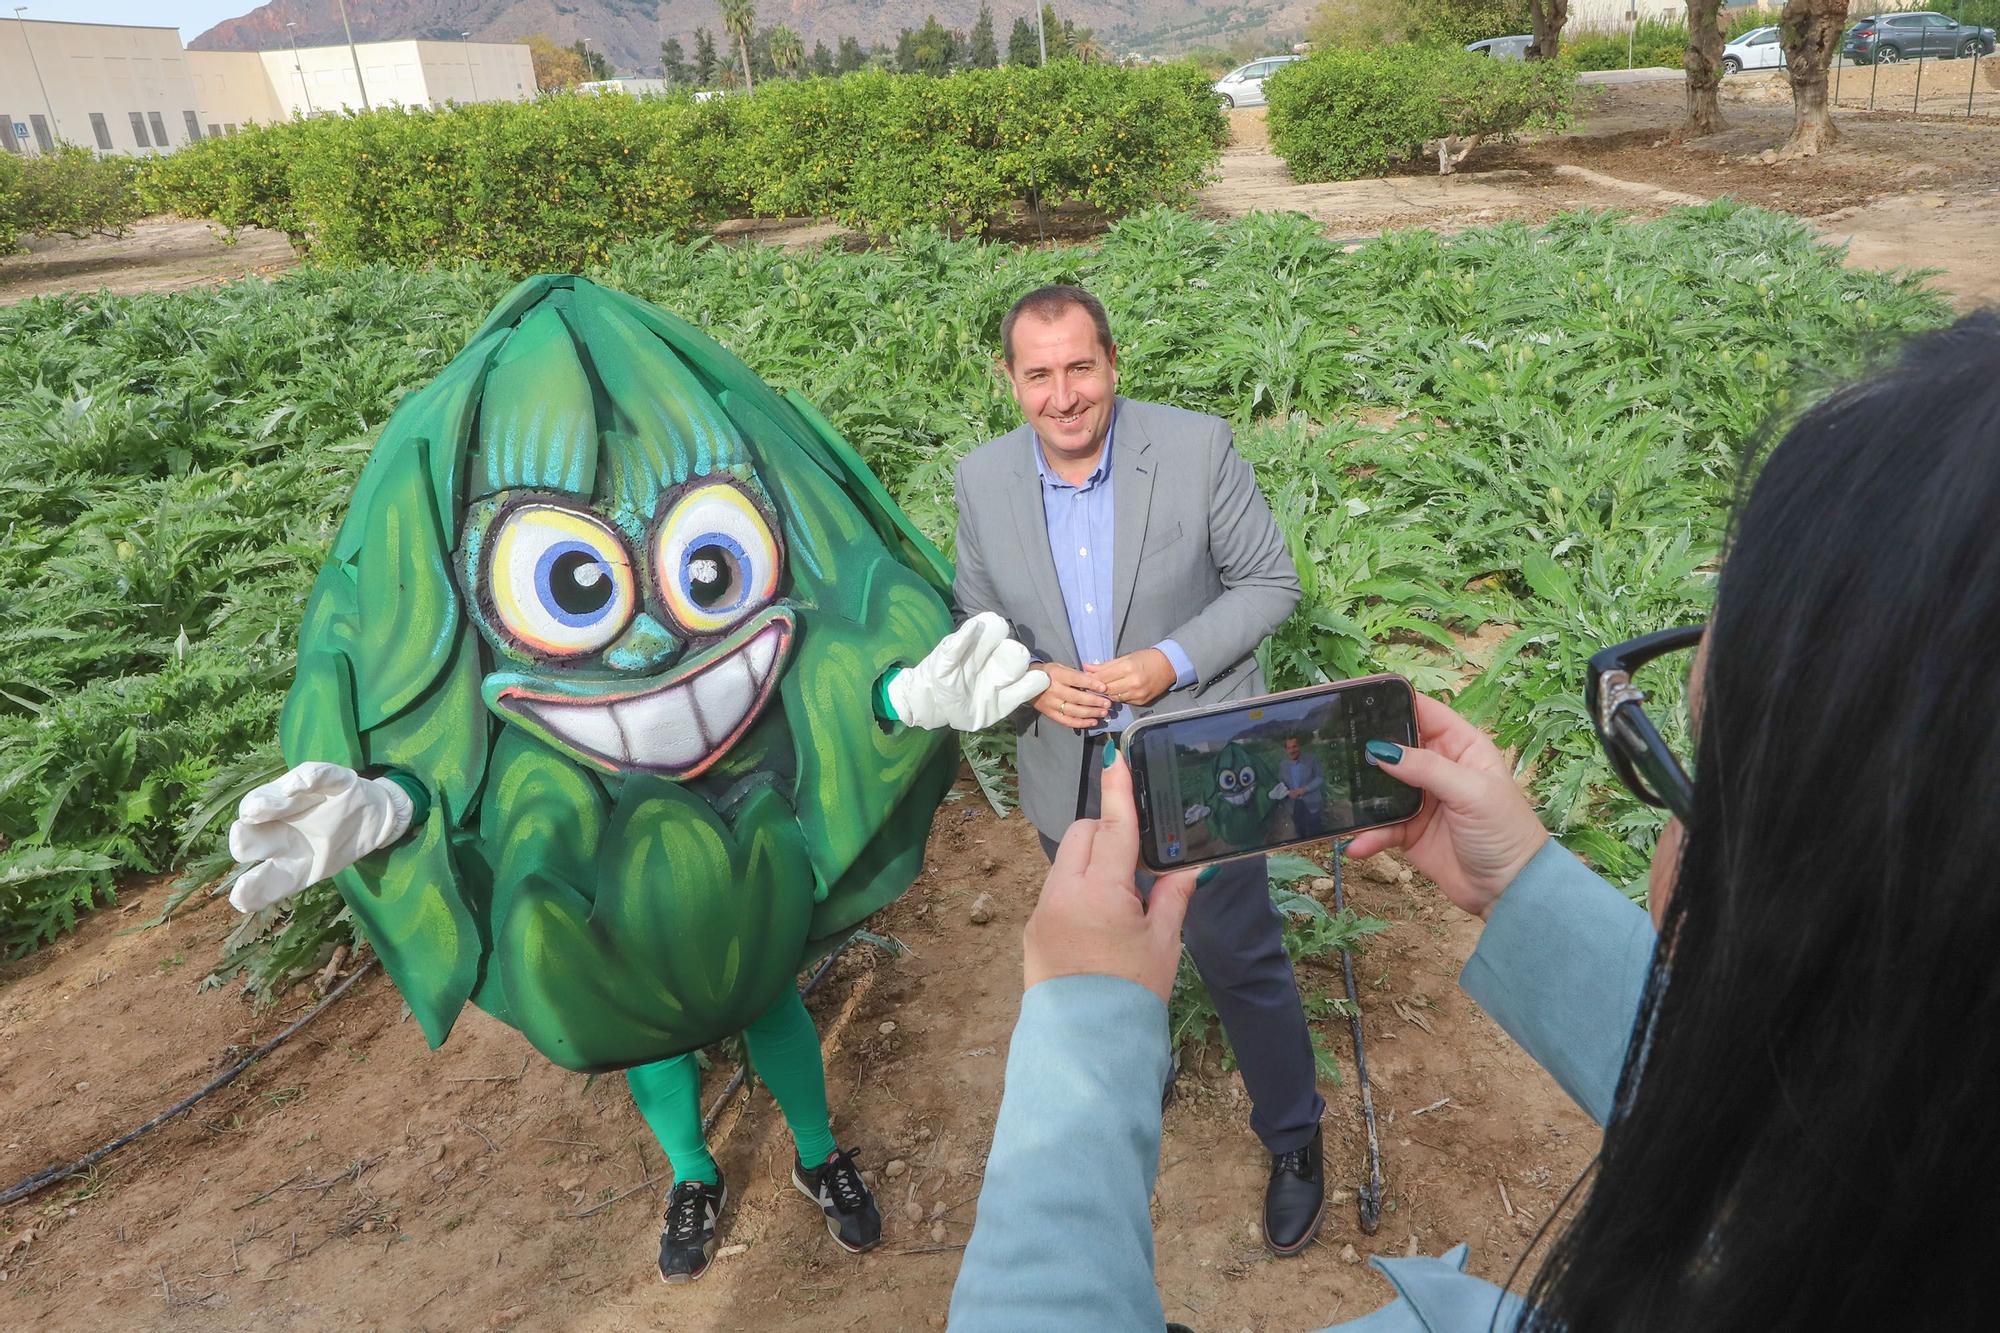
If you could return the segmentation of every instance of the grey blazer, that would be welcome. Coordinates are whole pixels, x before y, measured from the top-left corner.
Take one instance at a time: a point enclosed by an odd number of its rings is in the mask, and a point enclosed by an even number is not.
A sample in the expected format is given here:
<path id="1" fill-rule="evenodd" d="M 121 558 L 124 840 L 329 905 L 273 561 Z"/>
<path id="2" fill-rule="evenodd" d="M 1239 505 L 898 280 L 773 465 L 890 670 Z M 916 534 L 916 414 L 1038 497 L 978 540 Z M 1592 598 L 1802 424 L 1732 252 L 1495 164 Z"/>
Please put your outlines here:
<path id="1" fill-rule="evenodd" d="M 1133 712 L 1136 716 L 1175 712 L 1263 692 L 1264 682 L 1254 655 L 1259 644 L 1287 617 L 1302 595 L 1298 575 L 1250 467 L 1233 448 L 1231 427 L 1220 418 L 1119 397 L 1116 402 L 1112 476 L 1114 523 L 1113 571 L 1115 646 L 1120 655 L 1172 638 L 1187 652 L 1197 681 Z M 958 511 L 955 599 L 960 617 L 986 611 L 998 612 L 1037 658 L 1075 667 L 1079 663 L 1048 542 L 1032 427 L 1025 425 L 970 452 L 957 466 L 955 482 Z M 1024 708 L 1017 758 L 1023 812 L 1041 833 L 1059 840 L 1074 816 L 1083 736 Z"/>

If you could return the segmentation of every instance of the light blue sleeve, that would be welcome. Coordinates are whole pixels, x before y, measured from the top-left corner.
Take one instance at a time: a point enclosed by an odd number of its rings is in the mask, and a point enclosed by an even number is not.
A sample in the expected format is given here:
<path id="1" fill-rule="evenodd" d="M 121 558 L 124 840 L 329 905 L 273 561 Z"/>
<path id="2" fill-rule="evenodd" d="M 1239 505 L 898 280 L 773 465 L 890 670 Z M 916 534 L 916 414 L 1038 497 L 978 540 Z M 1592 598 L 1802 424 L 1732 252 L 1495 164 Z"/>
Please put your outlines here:
<path id="1" fill-rule="evenodd" d="M 1192 660 L 1178 642 L 1170 638 L 1162 640 L 1154 646 L 1166 656 L 1176 673 L 1175 689 L 1183 689 L 1197 682 L 1197 674 Z"/>
<path id="2" fill-rule="evenodd" d="M 1552 839 L 1528 864 L 1491 907 L 1478 946 L 1460 974 L 1459 985 L 1599 1123 L 1608 1117 L 1657 939 L 1648 914 L 1581 863 L 1573 854 Z"/>
<path id="3" fill-rule="evenodd" d="M 1165 1325 L 1156 1285 L 1149 1201 L 1157 1173 L 1161 1132 L 1161 1096 L 1169 1070 L 1166 1007 L 1158 997 L 1132 981 L 1104 976 L 1072 976 L 1043 981 L 1025 994 L 1009 1052 L 1004 1091 L 973 1229 L 953 1292 L 948 1326 L 956 1333 L 1077 1328 L 1156 1331 Z"/>
<path id="4" fill-rule="evenodd" d="M 1302 791 L 1308 795 L 1318 792 L 1324 787 L 1325 781 L 1323 770 L 1316 755 L 1302 754 L 1302 766 L 1310 769 L 1311 777 L 1301 784 Z"/>

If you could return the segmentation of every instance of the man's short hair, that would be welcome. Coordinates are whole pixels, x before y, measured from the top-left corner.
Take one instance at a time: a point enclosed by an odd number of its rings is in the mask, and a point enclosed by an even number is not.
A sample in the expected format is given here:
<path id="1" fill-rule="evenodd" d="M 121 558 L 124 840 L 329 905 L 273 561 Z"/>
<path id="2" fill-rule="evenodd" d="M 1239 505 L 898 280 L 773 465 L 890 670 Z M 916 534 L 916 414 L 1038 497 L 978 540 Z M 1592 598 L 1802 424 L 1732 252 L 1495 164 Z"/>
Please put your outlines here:
<path id="1" fill-rule="evenodd" d="M 1115 355 L 1106 308 L 1096 297 L 1078 285 L 1054 284 L 1036 289 L 1017 300 L 1003 319 L 1000 330 L 1005 363 L 1011 368 L 1014 359 L 1011 338 L 1014 327 L 1024 313 L 1052 323 L 1071 308 L 1081 308 L 1090 316 L 1098 341 L 1108 357 Z"/>

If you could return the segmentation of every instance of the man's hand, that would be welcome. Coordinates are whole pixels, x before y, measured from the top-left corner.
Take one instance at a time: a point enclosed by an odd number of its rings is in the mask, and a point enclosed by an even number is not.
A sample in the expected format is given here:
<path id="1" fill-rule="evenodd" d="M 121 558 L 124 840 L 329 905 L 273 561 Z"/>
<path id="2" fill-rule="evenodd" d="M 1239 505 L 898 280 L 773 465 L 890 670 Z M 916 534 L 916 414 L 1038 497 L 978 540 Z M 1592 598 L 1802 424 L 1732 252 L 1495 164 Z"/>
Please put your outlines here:
<path id="1" fill-rule="evenodd" d="M 1167 1001 L 1181 957 L 1181 926 L 1197 879 L 1193 871 L 1167 876 L 1154 883 L 1149 903 L 1141 901 L 1135 882 L 1139 836 L 1129 768 L 1119 755 L 1102 776 L 1100 819 L 1075 821 L 1065 834 L 1024 934 L 1024 989 L 1055 977 L 1070 975 L 1108 975 L 1134 980 Z"/>
<path id="2" fill-rule="evenodd" d="M 1100 682 L 1113 701 L 1141 706 L 1151 704 L 1173 688 L 1177 680 L 1175 668 L 1164 652 L 1154 646 L 1091 666 L 1087 668 Z"/>
<path id="3" fill-rule="evenodd" d="M 1103 685 L 1095 674 L 1046 661 L 1038 668 L 1046 674 L 1049 684 L 1032 702 L 1036 711 L 1061 725 L 1082 730 L 1097 725 L 1108 715 L 1112 706 L 1105 694 Z"/>
<path id="4" fill-rule="evenodd" d="M 254 912 L 291 896 L 353 864 L 363 856 L 397 841 L 407 830 L 413 814 L 411 797 L 387 778 L 366 779 L 342 765 L 309 761 L 246 794 L 228 834 L 230 850 L 239 862 L 254 863 L 233 885 L 229 902 L 241 912 Z"/>
<path id="5" fill-rule="evenodd" d="M 947 727 L 970 732 L 989 727 L 1047 689 L 1048 677 L 1040 670 L 1031 670 L 1027 647 L 1009 637 L 1007 621 L 993 612 L 981 612 L 946 637 L 915 667 L 895 673 L 884 690 L 897 719 L 910 726 L 931 729 Z"/>

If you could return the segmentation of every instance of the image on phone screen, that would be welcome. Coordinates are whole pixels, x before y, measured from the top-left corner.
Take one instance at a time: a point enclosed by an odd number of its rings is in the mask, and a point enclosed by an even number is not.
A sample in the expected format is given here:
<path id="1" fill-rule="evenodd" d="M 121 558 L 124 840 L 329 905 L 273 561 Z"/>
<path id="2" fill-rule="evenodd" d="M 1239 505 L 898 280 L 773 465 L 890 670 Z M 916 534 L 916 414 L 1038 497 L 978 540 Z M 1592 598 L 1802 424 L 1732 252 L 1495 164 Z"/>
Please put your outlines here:
<path id="1" fill-rule="evenodd" d="M 1368 763 L 1364 746 L 1372 738 L 1413 745 L 1417 740 L 1411 686 L 1399 677 L 1374 677 L 1244 701 L 1231 707 L 1148 721 L 1134 728 L 1126 747 L 1142 802 L 1142 857 L 1153 869 L 1166 869 L 1344 835 L 1357 830 L 1413 818 L 1421 806 L 1421 794 Z"/>

